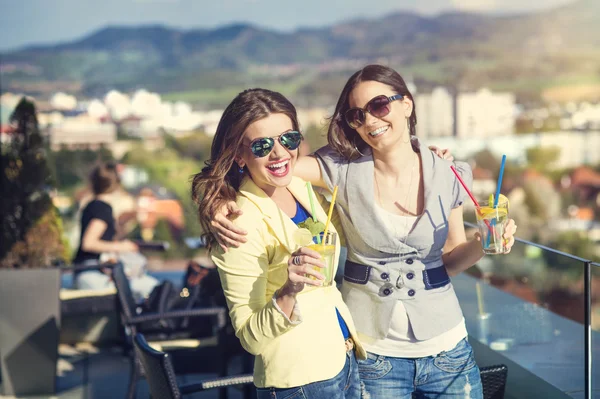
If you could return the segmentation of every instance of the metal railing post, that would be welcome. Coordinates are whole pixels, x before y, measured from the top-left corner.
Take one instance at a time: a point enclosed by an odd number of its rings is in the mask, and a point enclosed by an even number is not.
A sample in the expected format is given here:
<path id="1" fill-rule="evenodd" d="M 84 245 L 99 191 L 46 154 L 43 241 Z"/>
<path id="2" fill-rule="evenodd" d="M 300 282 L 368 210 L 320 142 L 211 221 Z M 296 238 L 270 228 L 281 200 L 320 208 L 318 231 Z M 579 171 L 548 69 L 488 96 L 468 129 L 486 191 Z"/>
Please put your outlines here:
<path id="1" fill-rule="evenodd" d="M 591 300 L 591 261 L 588 261 L 584 263 L 584 340 L 585 338 L 584 347 L 584 358 L 585 364 L 584 368 L 585 372 L 585 393 L 584 397 L 587 399 L 592 399 L 592 339 Z"/>

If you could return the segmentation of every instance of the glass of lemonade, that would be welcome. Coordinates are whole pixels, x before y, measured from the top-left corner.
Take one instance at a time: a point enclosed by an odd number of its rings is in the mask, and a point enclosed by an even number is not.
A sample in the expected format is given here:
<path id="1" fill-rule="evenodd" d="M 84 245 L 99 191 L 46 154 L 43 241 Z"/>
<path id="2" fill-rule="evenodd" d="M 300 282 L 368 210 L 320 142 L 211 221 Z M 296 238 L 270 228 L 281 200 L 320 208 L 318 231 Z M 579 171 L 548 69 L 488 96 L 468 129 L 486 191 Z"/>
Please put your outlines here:
<path id="1" fill-rule="evenodd" d="M 299 228 L 294 234 L 294 239 L 297 245 L 306 247 L 318 252 L 321 256 L 325 264 L 324 268 L 315 267 L 315 270 L 319 272 L 325 276 L 322 286 L 331 286 L 334 279 L 334 263 L 337 235 L 333 232 L 329 232 L 324 236 L 323 232 L 319 234 L 320 244 L 317 236 L 313 236 L 309 230 L 305 228 Z M 317 280 L 317 278 L 312 276 L 308 276 L 310 279 Z"/>
<path id="2" fill-rule="evenodd" d="M 333 232 L 328 232 L 325 236 L 321 232 L 320 237 L 321 243 L 314 243 L 307 246 L 309 248 L 319 253 L 322 257 L 325 264 L 325 268 L 314 268 L 326 277 L 322 286 L 331 286 L 333 281 L 334 261 L 337 235 Z M 310 279 L 317 279 L 311 276 Z"/>
<path id="3" fill-rule="evenodd" d="M 506 226 L 508 222 L 508 200 L 501 198 L 498 202 L 497 207 L 494 208 L 494 204 L 487 201 L 479 201 L 480 208 L 475 210 L 479 231 L 481 235 L 481 242 L 484 253 L 489 254 L 503 254 L 507 252 L 506 241 L 502 238 Z"/>

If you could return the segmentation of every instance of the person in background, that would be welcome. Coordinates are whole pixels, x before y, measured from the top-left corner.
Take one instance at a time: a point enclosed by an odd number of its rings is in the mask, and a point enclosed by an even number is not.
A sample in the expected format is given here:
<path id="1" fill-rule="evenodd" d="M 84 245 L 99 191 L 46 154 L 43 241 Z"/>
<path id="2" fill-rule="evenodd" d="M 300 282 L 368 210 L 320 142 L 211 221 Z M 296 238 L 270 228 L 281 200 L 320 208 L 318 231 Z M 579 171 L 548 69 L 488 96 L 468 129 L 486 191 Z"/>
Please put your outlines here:
<path id="1" fill-rule="evenodd" d="M 94 198 L 86 205 L 81 214 L 81 234 L 79 248 L 73 261 L 73 265 L 91 265 L 98 264 L 101 260 L 101 255 L 106 254 L 109 258 L 118 259 L 121 255 L 126 259 L 135 259 L 137 263 L 141 257 L 138 246 L 130 240 L 115 240 L 116 234 L 116 225 L 112 207 L 109 203 L 109 195 L 120 188 L 120 182 L 115 163 L 108 162 L 98 165 L 92 171 L 90 178 L 90 183 Z M 74 274 L 74 286 L 79 289 L 98 289 L 114 287 L 108 270 L 90 270 Z M 135 271 L 128 276 L 132 290 L 137 297 L 147 297 L 158 282 L 155 278 L 140 271 L 140 267 L 136 264 Z M 125 266 L 126 272 L 129 267 Z"/>

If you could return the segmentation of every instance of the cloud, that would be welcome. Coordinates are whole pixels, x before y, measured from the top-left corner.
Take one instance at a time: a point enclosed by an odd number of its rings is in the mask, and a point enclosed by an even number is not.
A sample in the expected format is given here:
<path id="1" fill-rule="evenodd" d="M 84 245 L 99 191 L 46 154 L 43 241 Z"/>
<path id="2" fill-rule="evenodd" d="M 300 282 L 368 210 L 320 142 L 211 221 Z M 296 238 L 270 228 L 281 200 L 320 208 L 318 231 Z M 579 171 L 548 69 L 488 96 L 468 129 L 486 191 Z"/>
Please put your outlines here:
<path id="1" fill-rule="evenodd" d="M 495 10 L 498 6 L 495 0 L 451 0 L 453 6 L 457 9 L 463 11 L 471 11 L 480 12 L 491 11 Z"/>

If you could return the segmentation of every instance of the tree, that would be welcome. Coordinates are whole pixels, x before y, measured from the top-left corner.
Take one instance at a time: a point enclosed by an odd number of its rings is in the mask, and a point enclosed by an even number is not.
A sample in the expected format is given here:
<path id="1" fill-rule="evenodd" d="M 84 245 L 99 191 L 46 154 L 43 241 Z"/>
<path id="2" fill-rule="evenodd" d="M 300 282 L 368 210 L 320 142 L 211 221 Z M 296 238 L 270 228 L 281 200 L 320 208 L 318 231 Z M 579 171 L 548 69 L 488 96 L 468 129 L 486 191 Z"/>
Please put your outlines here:
<path id="1" fill-rule="evenodd" d="M 89 149 L 79 150 L 59 149 L 61 150 L 48 153 L 48 164 L 51 170 L 54 182 L 57 188 L 64 191 L 73 190 L 78 186 L 87 183 L 88 179 L 88 173 L 97 162 L 101 161 L 105 162 L 114 160 L 112 153 L 107 149 L 101 148 L 95 151 Z"/>
<path id="2" fill-rule="evenodd" d="M 530 148 L 526 150 L 526 154 L 528 165 L 538 171 L 542 173 L 546 173 L 551 169 L 551 165 L 559 159 L 561 148 L 556 146 L 549 146 L 551 147 L 537 148 Z"/>
<path id="3" fill-rule="evenodd" d="M 595 250 L 594 243 L 587 237 L 583 233 L 574 231 L 560 233 L 555 240 L 548 245 L 559 251 L 570 254 L 574 254 L 579 257 L 597 262 L 599 260 Z M 563 272 L 569 277 L 575 280 L 580 279 L 583 273 L 583 267 L 581 263 L 565 256 L 548 251 L 543 251 L 543 255 L 549 268 Z"/>
<path id="4" fill-rule="evenodd" d="M 3 266 L 44 266 L 56 258 L 64 258 L 64 243 L 62 239 L 62 224 L 58 219 L 48 193 L 50 188 L 51 176 L 46 160 L 46 153 L 38 125 L 34 102 L 22 97 L 10 118 L 10 123 L 16 128 L 11 141 L 2 148 L 0 176 L 2 191 L 1 212 L 0 261 Z M 34 237 L 34 231 L 44 236 Z"/>

